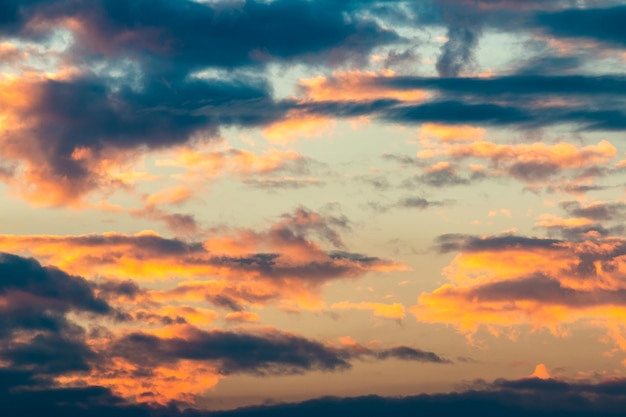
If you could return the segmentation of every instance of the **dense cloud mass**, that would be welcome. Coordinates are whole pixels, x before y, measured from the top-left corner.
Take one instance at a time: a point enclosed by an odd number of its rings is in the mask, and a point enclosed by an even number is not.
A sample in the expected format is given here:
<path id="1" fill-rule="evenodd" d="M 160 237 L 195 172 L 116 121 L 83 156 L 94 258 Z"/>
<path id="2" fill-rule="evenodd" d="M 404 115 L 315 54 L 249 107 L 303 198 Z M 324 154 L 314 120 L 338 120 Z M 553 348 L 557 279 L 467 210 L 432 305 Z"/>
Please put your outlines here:
<path id="1" fill-rule="evenodd" d="M 0 321 L 0 355 L 4 363 L 3 371 L 17 373 L 31 371 L 36 378 L 46 378 L 75 371 L 83 371 L 89 369 L 89 362 L 97 359 L 95 353 L 88 344 L 86 330 L 68 317 L 69 313 L 120 320 L 124 317 L 115 311 L 110 304 L 95 294 L 94 286 L 82 278 L 69 275 L 58 269 L 43 267 L 33 259 L 27 259 L 0 252 L 0 307 L 2 314 Z"/>
<path id="2" fill-rule="evenodd" d="M 320 415 L 549 415 L 608 416 L 624 414 L 626 349 L 626 199 L 624 195 L 626 108 L 626 5 L 613 0 L 0 0 L 0 275 L 0 414 L 8 416 L 93 416 L 164 417 Z M 558 340 L 578 338 L 571 352 L 563 352 Z"/>
<path id="3" fill-rule="evenodd" d="M 455 78 L 471 63 L 483 29 L 521 9 L 530 28 L 537 23 L 558 35 L 585 37 L 615 43 L 623 37 L 618 24 L 623 8 L 557 10 L 568 2 L 492 2 L 432 1 L 420 6 L 395 2 L 328 2 L 324 1 L 224 2 L 161 1 L 155 2 L 105 0 L 94 2 L 57 0 L 5 3 L 1 31 L 9 41 L 15 37 L 34 42 L 51 36 L 57 27 L 72 32 L 74 43 L 61 53 L 62 71 L 51 79 L 33 76 L 2 81 L 5 92 L 0 98 L 12 123 L 0 145 L 2 155 L 22 168 L 10 175 L 9 183 L 14 185 L 24 197 L 40 205 L 76 205 L 91 193 L 119 187 L 124 184 L 108 173 L 112 165 L 124 164 L 140 148 L 158 149 L 187 143 L 197 135 L 217 136 L 220 128 L 266 126 L 288 117 L 290 110 L 304 111 L 314 117 L 337 115 L 345 117 L 372 116 L 394 123 L 477 123 L 496 126 L 517 125 L 525 128 L 574 123 L 591 130 L 624 130 L 622 94 L 623 79 L 618 76 L 543 76 L 514 75 L 495 78 Z M 363 59 L 377 47 L 406 43 L 398 34 L 366 16 L 387 10 L 382 16 L 397 17 L 405 7 L 411 8 L 416 21 L 403 24 L 447 26 L 447 38 L 436 66 L 442 78 L 405 76 L 374 78 L 367 83 L 367 89 L 422 89 L 439 91 L 436 99 L 418 104 L 404 101 L 411 96 L 394 94 L 402 100 L 389 100 L 382 90 L 365 102 L 353 98 L 348 102 L 323 101 L 302 103 L 274 98 L 262 69 L 270 63 L 300 62 L 309 65 L 327 64 L 332 66 Z M 553 105 L 538 108 L 532 97 L 538 95 L 558 97 L 576 95 L 593 100 L 595 105 Z M 256 74 L 224 78 L 193 78 L 195 74 L 211 68 L 256 68 Z M 284 180 L 248 180 L 252 186 L 267 188 L 301 188 L 307 182 Z M 95 68 L 108 61 L 104 70 Z"/>
<path id="4" fill-rule="evenodd" d="M 441 416 L 454 416 L 460 413 L 471 413 L 487 415 L 536 416 L 567 415 L 584 417 L 589 416 L 620 416 L 624 405 L 624 380 L 615 380 L 598 383 L 560 381 L 551 379 L 545 380 L 531 378 L 518 380 L 508 380 L 500 379 L 493 382 L 475 381 L 473 389 L 455 393 L 394 398 L 371 396 L 348 398 L 327 397 L 300 403 L 253 407 L 221 412 L 206 412 L 188 409 L 182 412 L 173 406 L 160 408 L 123 404 L 119 398 L 100 388 L 80 388 L 67 390 L 55 389 L 41 389 L 27 395 L 34 400 L 26 404 L 23 392 L 7 397 L 3 395 L 9 416 L 30 416 L 42 412 L 54 412 L 69 416 L 81 416 L 86 410 L 93 416 L 108 415 L 112 412 L 122 416 L 134 416 L 157 417 L 166 416 L 247 416 L 251 417 L 262 416 L 319 415 L 340 416 L 348 414 L 357 414 L 365 416 L 374 416 L 390 412 L 402 416 L 411 416 L 417 413 L 435 413 Z M 29 374 L 7 374 L 3 380 L 12 383 L 28 381 Z"/>
<path id="5" fill-rule="evenodd" d="M 101 327 L 106 321 L 131 327 L 142 322 L 154 324 L 154 316 L 141 311 L 142 302 L 131 310 L 127 300 L 139 301 L 147 292 L 131 282 L 113 281 L 90 282 L 57 269 L 42 266 L 34 260 L 3 253 L 0 257 L 2 316 L 0 323 L 0 354 L 4 362 L 0 372 L 6 375 L 6 386 L 2 387 L 2 396 L 23 388 L 52 389 L 54 380 L 74 381 L 76 386 L 93 385 L 94 394 L 106 396 L 107 392 L 97 387 L 103 385 L 122 395 L 133 393 L 140 398 L 147 395 L 140 388 L 157 390 L 146 399 L 187 400 L 194 397 L 183 386 L 179 396 L 174 392 L 157 392 L 169 385 L 159 385 L 160 372 L 164 369 L 184 373 L 189 364 L 197 363 L 196 369 L 202 372 L 213 372 L 213 382 L 223 376 L 240 373 L 249 373 L 257 376 L 302 373 L 306 371 L 337 371 L 349 369 L 352 361 L 366 357 L 370 358 L 439 363 L 450 362 L 433 353 L 403 346 L 374 350 L 355 344 L 347 346 L 334 346 L 289 333 L 269 329 L 253 332 L 234 332 L 215 329 L 207 331 L 193 326 L 202 309 L 166 307 L 163 311 L 182 315 L 175 320 L 160 320 L 161 325 L 172 329 L 173 337 L 161 337 L 135 330 L 117 335 Z M 87 392 L 77 388 L 73 390 L 55 389 L 55 401 L 62 403 L 63 394 Z M 81 314 L 81 325 L 70 319 L 70 313 Z M 114 367 L 121 362 L 131 365 L 134 370 Z M 130 385 L 122 389 L 120 385 L 125 378 Z M 131 377 L 139 386 L 132 388 Z M 200 391 L 211 387 L 207 385 L 198 387 Z M 156 382 L 148 382 L 151 378 L 157 378 Z M 180 250 L 171 245 L 170 250 Z"/>

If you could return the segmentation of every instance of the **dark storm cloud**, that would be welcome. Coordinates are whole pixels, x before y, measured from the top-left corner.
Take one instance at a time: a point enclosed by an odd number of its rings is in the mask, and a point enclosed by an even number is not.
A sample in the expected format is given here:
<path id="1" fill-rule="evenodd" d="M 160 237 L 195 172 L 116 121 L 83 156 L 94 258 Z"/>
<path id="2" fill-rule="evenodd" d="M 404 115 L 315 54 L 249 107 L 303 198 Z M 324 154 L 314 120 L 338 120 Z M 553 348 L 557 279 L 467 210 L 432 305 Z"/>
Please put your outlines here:
<path id="1" fill-rule="evenodd" d="M 623 4 L 616 7 L 598 8 L 578 8 L 545 13 L 541 13 L 536 16 L 537 23 L 551 34 L 562 37 L 581 38 L 607 43 L 618 47 L 622 47 L 626 45 L 626 27 L 623 22 L 626 18 L 626 8 Z"/>
<path id="2" fill-rule="evenodd" d="M 480 237 L 471 235 L 457 234 L 445 234 L 438 236 L 435 240 L 435 249 L 440 253 L 459 252 L 496 251 L 500 250 L 541 248 L 559 250 L 557 245 L 562 242 L 561 240 L 508 235 L 502 236 Z"/>

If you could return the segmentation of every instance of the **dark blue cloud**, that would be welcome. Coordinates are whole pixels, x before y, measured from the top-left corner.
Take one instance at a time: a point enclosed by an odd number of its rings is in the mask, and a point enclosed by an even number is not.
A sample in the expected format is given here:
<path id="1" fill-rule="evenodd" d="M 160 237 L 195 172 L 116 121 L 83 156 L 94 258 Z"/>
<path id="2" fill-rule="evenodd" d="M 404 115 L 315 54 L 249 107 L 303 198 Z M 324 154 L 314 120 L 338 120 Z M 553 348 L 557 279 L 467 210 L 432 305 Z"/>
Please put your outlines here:
<path id="1" fill-rule="evenodd" d="M 435 122 L 454 124 L 472 123 L 496 126 L 515 126 L 523 128 L 533 128 L 563 124 L 570 124 L 581 130 L 613 130 L 618 131 L 626 129 L 626 113 L 623 109 L 626 89 L 626 78 L 621 76 L 589 76 L 581 75 L 561 76 L 539 75 L 513 75 L 493 78 L 435 78 L 407 76 L 382 77 L 367 81 L 378 87 L 405 90 L 428 90 L 436 92 L 438 97 L 432 101 L 416 104 L 408 104 L 393 100 L 375 100 L 367 102 L 323 102 L 299 104 L 298 107 L 314 113 L 338 117 L 374 116 L 384 121 L 400 123 L 412 123 Z M 545 105 L 546 98 L 559 98 L 571 105 Z"/>
<path id="2" fill-rule="evenodd" d="M 191 337 L 164 339 L 144 334 L 132 334 L 118 341 L 113 351 L 116 356 L 126 357 L 137 363 L 144 365 L 166 363 L 182 359 L 201 361 L 215 361 L 220 363 L 220 372 L 224 374 L 242 373 L 265 374 L 281 374 L 300 373 L 306 370 L 335 370 L 346 369 L 351 367 L 340 351 L 326 346 L 318 342 L 286 333 L 273 332 L 264 334 L 252 334 L 217 331 L 206 332 L 198 330 Z"/>
<path id="3" fill-rule="evenodd" d="M 187 408 L 182 412 L 174 403 L 167 407 L 128 404 L 105 389 L 97 387 L 62 389 L 41 388 L 36 390 L 18 391 L 11 395 L 0 395 L 6 417 L 32 417 L 51 414 L 72 417 L 86 416 L 97 417 L 114 415 L 124 417 L 288 417 L 295 415 L 305 417 L 322 416 L 335 417 L 355 416 L 370 417 L 389 415 L 404 417 L 423 415 L 445 417 L 456 417 L 460 415 L 484 416 L 541 417 L 571 416 L 576 417 L 610 417 L 622 416 L 626 403 L 626 380 L 619 379 L 597 383 L 560 381 L 530 378 L 518 380 L 499 379 L 491 383 L 476 380 L 468 390 L 450 393 L 397 397 L 366 396 L 350 398 L 327 397 L 298 403 L 248 407 L 227 411 L 204 411 Z M 28 383 L 33 376 L 25 373 L 0 373 L 2 383 Z"/>
<path id="4" fill-rule="evenodd" d="M 488 78 L 430 78 L 406 76 L 388 77 L 382 77 L 375 82 L 379 85 L 394 88 L 410 90 L 415 89 L 426 89 L 440 91 L 447 94 L 459 95 L 473 97 L 492 98 L 496 96 L 506 97 L 559 95 L 603 96 L 626 96 L 626 77 L 618 75 L 513 75 L 507 76 Z"/>
<path id="5" fill-rule="evenodd" d="M 0 308 L 0 359 L 4 362 L 3 369 L 22 370 L 36 370 L 36 376 L 59 375 L 73 371 L 85 371 L 89 369 L 89 362 L 97 360 L 96 355 L 86 343 L 86 331 L 67 317 L 68 312 L 73 312 L 114 319 L 123 318 L 107 302 L 95 295 L 95 287 L 82 278 L 69 275 L 58 269 L 42 266 L 36 261 L 8 254 L 0 253 L 0 297 L 2 301 Z"/>
<path id="6" fill-rule="evenodd" d="M 330 62 L 339 63 L 352 58 L 362 58 L 377 46 L 388 44 L 400 39 L 396 33 L 357 13 L 362 2 L 283 0 L 269 2 L 253 0 L 238 1 L 232 0 L 210 3 L 180 0 L 57 0 L 36 9 L 44 19 L 57 19 L 70 16 L 83 22 L 89 31 L 78 39 L 80 53 L 86 55 L 102 53 L 113 56 L 130 56 L 143 61 L 153 59 L 150 64 L 158 64 L 179 71 L 183 68 L 187 71 L 204 67 L 236 67 L 276 61 Z M 155 70 L 146 66 L 145 71 Z M 15 15 L 15 6 L 10 9 Z"/>
<path id="7" fill-rule="evenodd" d="M 260 80 L 223 81 L 180 78 L 144 77 L 140 88 L 113 85 L 113 80 L 94 76 L 84 76 L 70 81 L 45 80 L 30 86 L 32 101 L 28 108 L 21 109 L 19 116 L 24 120 L 29 120 L 28 128 L 7 132 L 8 140 L 2 146 L 10 148 L 10 153 L 19 155 L 36 166 L 45 180 L 65 185 L 65 192 L 79 196 L 102 185 L 102 173 L 90 164 L 94 161 L 73 158 L 76 149 L 88 149 L 97 160 L 103 150 L 126 152 L 142 148 L 155 149 L 186 143 L 194 133 L 201 131 L 209 136 L 215 136 L 221 126 L 254 126 L 266 124 L 278 119 L 285 112 L 286 106 L 273 102 L 268 85 Z M 35 148 L 42 152 L 31 152 Z"/>
<path id="8" fill-rule="evenodd" d="M 621 5 L 616 7 L 600 8 L 585 8 L 564 10 L 546 13 L 541 13 L 536 16 L 536 20 L 540 27 L 544 28 L 550 33 L 554 35 L 563 37 L 582 38 L 598 41 L 620 47 L 626 46 L 626 25 L 623 24 L 626 19 L 626 6 Z"/>

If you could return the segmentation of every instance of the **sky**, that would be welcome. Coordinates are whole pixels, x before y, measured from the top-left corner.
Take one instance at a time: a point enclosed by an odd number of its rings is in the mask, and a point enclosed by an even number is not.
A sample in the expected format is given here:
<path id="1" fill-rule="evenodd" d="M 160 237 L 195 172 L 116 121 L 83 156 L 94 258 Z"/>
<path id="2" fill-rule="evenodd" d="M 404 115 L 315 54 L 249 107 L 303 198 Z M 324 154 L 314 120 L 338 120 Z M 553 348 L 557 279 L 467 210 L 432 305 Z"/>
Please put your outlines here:
<path id="1" fill-rule="evenodd" d="M 626 175 L 626 2 L 607 0 L 0 0 L 0 402 L 6 416 L 222 417 L 388 415 L 612 416 L 626 409 Z"/>

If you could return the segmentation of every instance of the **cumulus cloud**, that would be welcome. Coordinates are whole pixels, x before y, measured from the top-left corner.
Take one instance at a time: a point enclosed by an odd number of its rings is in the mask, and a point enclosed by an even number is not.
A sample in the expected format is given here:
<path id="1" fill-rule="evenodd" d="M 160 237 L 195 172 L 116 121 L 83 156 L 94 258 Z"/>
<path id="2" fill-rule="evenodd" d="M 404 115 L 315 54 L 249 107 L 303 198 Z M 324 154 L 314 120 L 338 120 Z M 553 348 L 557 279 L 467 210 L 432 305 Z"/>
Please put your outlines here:
<path id="1" fill-rule="evenodd" d="M 479 328 L 485 328 L 494 334 L 506 334 L 515 329 L 525 326 L 535 329 L 545 328 L 558 335 L 564 335 L 571 324 L 585 322 L 605 329 L 617 347 L 624 350 L 624 327 L 619 317 L 624 314 L 626 287 L 623 279 L 624 259 L 626 244 L 623 239 L 596 234 L 589 234 L 573 240 L 550 239 L 512 235 L 490 236 L 444 235 L 437 239 L 436 246 L 440 252 L 460 252 L 443 272 L 448 282 L 434 291 L 421 293 L 417 305 L 410 309 L 419 321 L 434 323 L 450 323 L 471 337 Z"/>
<path id="2" fill-rule="evenodd" d="M 302 207 L 283 215 L 278 221 L 264 230 L 238 229 L 214 234 L 203 241 L 186 241 L 174 238 L 167 238 L 153 232 L 145 232 L 133 235 L 107 233 L 99 235 L 55 236 L 34 235 L 28 236 L 3 235 L 0 239 L 0 247 L 7 250 L 31 254 L 74 273 L 89 276 L 95 275 L 144 281 L 188 279 L 176 287 L 154 292 L 153 296 L 164 299 L 175 297 L 194 300 L 203 299 L 235 311 L 241 310 L 246 306 L 278 301 L 307 308 L 319 308 L 324 305 L 319 296 L 323 284 L 333 280 L 355 278 L 370 272 L 387 272 L 407 269 L 405 265 L 393 261 L 347 251 L 341 234 L 350 227 L 346 217 L 318 213 Z"/>

